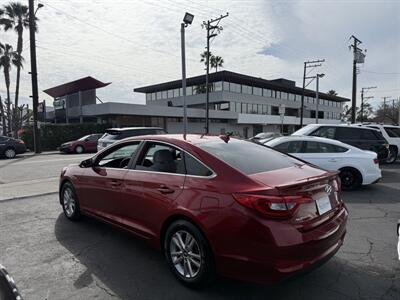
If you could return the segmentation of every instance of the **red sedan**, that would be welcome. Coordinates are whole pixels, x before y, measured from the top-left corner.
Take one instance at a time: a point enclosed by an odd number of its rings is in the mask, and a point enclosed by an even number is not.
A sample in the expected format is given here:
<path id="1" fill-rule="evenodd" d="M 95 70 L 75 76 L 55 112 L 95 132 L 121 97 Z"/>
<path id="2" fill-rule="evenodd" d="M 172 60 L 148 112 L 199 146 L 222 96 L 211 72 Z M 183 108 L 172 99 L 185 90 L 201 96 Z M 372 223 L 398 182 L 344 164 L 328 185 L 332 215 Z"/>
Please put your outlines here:
<path id="1" fill-rule="evenodd" d="M 82 137 L 74 141 L 67 142 L 62 144 L 59 149 L 61 152 L 70 153 L 75 153 L 80 154 L 86 152 L 96 152 L 97 150 L 97 145 L 98 139 L 103 135 L 101 134 L 91 134 Z"/>
<path id="2" fill-rule="evenodd" d="M 145 239 L 153 246 L 163 251 L 172 272 L 183 283 L 191 287 L 204 284 L 216 274 L 242 280 L 263 283 L 271 283 L 283 280 L 298 272 L 319 265 L 335 254 L 342 244 L 346 232 L 347 210 L 341 199 L 337 173 L 330 173 L 259 144 L 227 137 L 188 135 L 185 140 L 180 134 L 136 137 L 123 140 L 78 165 L 71 165 L 62 170 L 60 182 L 60 201 L 67 219 L 76 220 L 83 214 L 94 217 L 127 230 Z"/>

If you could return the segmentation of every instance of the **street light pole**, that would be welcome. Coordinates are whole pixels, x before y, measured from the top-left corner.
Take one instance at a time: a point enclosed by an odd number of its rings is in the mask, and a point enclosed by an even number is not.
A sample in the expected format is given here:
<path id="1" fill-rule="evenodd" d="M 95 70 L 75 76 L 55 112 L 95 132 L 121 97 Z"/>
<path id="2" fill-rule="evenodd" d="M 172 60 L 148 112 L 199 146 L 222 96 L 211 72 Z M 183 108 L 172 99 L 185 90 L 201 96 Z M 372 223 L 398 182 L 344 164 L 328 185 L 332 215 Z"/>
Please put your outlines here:
<path id="1" fill-rule="evenodd" d="M 194 16 L 188 13 L 186 13 L 182 23 L 181 24 L 181 45 L 182 67 L 182 89 L 183 111 L 183 127 L 184 139 L 186 139 L 187 129 L 187 115 L 186 94 L 186 69 L 185 48 L 185 27 L 192 23 Z"/>
<path id="2" fill-rule="evenodd" d="M 33 126 L 34 148 L 34 153 L 41 153 L 40 144 L 40 133 L 38 127 L 38 89 L 37 74 L 36 51 L 35 30 L 36 28 L 35 19 L 34 0 L 29 0 L 29 21 L 30 43 L 31 70 L 32 92 L 33 114 Z"/>

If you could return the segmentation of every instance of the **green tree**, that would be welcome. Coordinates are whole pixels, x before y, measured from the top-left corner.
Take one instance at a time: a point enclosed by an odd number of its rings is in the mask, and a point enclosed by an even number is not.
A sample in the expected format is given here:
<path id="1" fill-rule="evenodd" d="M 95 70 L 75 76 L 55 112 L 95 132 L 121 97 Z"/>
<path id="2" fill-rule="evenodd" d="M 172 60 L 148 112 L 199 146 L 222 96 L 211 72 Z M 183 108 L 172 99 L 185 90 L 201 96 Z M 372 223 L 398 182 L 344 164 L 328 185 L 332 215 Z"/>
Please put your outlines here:
<path id="1" fill-rule="evenodd" d="M 16 64 L 16 78 L 15 97 L 14 104 L 16 109 L 14 110 L 13 117 L 14 131 L 15 129 L 14 135 L 18 134 L 17 133 L 19 120 L 18 107 L 19 98 L 20 78 L 20 73 L 23 66 L 22 54 L 23 48 L 23 35 L 24 29 L 29 28 L 29 11 L 28 6 L 24 5 L 19 2 L 11 2 L 3 7 L 4 12 L 4 16 L 0 20 L 0 24 L 3 28 L 6 31 L 14 29 L 17 34 L 17 45 L 16 52 L 17 54 L 16 59 L 18 60 Z"/>
<path id="2" fill-rule="evenodd" d="M 12 113 L 11 109 L 10 88 L 10 72 L 12 65 L 17 66 L 22 62 L 22 57 L 19 57 L 18 52 L 14 51 L 11 45 L 7 44 L 0 44 L 0 68 L 3 68 L 3 71 L 5 82 L 7 94 L 6 103 L 5 101 L 7 111 L 6 114 L 8 131 L 12 131 Z M 4 127 L 3 130 L 4 133 Z"/>
<path id="3" fill-rule="evenodd" d="M 205 51 L 199 55 L 201 56 L 200 62 L 203 63 L 204 63 L 204 64 L 207 68 L 207 54 L 208 52 L 206 51 Z M 213 56 L 211 52 L 209 52 L 209 59 L 211 65 L 211 60 L 212 56 Z"/>

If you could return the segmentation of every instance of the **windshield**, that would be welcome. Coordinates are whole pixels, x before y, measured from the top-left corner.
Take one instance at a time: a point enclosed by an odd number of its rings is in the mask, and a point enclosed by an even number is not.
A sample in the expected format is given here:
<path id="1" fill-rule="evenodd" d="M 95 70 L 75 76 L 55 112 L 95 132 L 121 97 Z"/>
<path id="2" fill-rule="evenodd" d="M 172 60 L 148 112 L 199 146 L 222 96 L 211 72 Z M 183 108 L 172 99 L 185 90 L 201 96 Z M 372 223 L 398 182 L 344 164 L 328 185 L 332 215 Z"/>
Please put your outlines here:
<path id="1" fill-rule="evenodd" d="M 226 163 L 248 175 L 263 172 L 272 171 L 278 169 L 286 168 L 301 164 L 302 166 L 304 163 L 300 161 L 281 153 L 259 144 L 247 141 L 232 139 L 227 143 L 218 140 L 199 144 L 198 147 L 212 154 Z"/>
<path id="2" fill-rule="evenodd" d="M 101 137 L 101 139 L 112 140 L 117 140 L 119 136 L 120 136 L 122 132 L 117 130 L 107 130 L 105 134 Z"/>
<path id="3" fill-rule="evenodd" d="M 77 140 L 79 141 L 83 141 L 87 139 L 90 135 L 85 135 L 87 136 L 82 137 L 79 139 Z"/>
<path id="4" fill-rule="evenodd" d="M 384 127 L 385 130 L 389 136 L 389 137 L 394 138 L 400 138 L 400 128 L 396 127 Z"/>

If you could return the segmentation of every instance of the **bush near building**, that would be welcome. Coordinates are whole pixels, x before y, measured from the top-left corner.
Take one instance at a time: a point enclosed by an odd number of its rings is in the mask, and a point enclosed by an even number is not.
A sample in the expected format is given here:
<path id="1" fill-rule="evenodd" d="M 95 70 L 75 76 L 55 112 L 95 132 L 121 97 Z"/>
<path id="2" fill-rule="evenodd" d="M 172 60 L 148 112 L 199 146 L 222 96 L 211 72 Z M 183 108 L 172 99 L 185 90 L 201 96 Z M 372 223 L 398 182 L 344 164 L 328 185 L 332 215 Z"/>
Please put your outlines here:
<path id="1" fill-rule="evenodd" d="M 75 140 L 83 136 L 90 134 L 99 133 L 103 133 L 106 129 L 112 127 L 108 124 L 86 123 L 82 124 L 47 124 L 41 125 L 40 129 L 41 137 L 41 151 L 50 151 L 55 150 L 63 143 L 70 141 Z M 26 144 L 27 148 L 33 151 L 33 135 L 32 126 L 24 126 L 19 132 L 19 138 L 23 140 Z"/>

